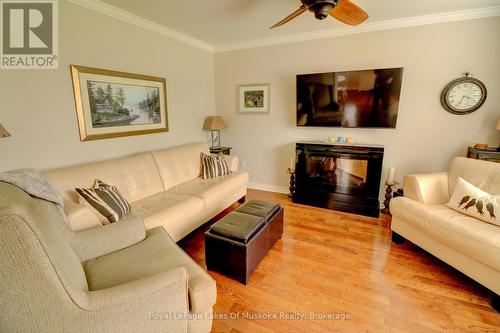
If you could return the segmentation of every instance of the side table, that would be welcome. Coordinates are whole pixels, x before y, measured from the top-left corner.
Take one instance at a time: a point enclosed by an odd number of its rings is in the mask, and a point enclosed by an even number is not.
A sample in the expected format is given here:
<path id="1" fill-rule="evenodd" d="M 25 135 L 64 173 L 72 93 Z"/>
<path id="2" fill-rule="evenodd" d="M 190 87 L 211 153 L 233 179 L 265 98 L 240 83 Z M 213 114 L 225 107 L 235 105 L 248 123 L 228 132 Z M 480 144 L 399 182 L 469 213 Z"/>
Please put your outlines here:
<path id="1" fill-rule="evenodd" d="M 210 153 L 215 154 L 222 153 L 226 155 L 230 155 L 230 150 L 233 148 L 231 147 L 210 147 Z"/>

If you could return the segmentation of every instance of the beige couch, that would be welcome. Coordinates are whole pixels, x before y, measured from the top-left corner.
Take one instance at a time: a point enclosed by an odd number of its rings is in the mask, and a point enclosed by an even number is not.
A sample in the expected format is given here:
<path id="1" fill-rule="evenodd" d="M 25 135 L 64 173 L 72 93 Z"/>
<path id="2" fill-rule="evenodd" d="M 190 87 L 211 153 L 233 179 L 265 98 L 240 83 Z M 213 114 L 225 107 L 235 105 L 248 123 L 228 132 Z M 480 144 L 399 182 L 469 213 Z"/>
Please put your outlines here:
<path id="1" fill-rule="evenodd" d="M 232 173 L 226 176 L 206 180 L 200 179 L 200 151 L 209 154 L 208 143 L 195 143 L 168 149 L 142 153 L 126 157 L 43 172 L 49 182 L 59 190 L 65 199 L 65 212 L 70 221 L 71 228 L 75 231 L 102 226 L 89 207 L 80 203 L 74 187 L 91 187 L 96 179 L 116 186 L 132 205 L 135 215 L 143 219 L 147 230 L 162 225 L 176 242 L 232 204 L 246 195 L 249 174 L 238 170 L 238 158 L 234 156 L 225 156 Z"/>
<path id="2" fill-rule="evenodd" d="M 0 283 L 2 290 L 0 301 L 0 332 L 209 332 L 212 324 L 212 308 L 216 300 L 216 283 L 210 276 L 174 243 L 245 195 L 248 178 L 247 173 L 237 171 L 238 161 L 236 157 L 227 157 L 233 174 L 204 181 L 200 177 L 200 151 L 208 153 L 208 145 L 199 143 L 111 160 L 45 172 L 46 177 L 64 196 L 67 221 L 53 203 L 31 197 L 15 186 L 0 182 Z M 74 187 L 90 187 L 96 178 L 117 186 L 132 204 L 134 211 L 116 223 L 103 225 L 91 209 L 79 203 Z"/>
<path id="3" fill-rule="evenodd" d="M 395 198 L 389 202 L 392 215 L 391 229 L 397 234 L 409 240 L 462 272 L 494 292 L 494 299 L 500 295 L 500 227 L 468 216 L 451 209 L 445 205 L 450 199 L 459 176 L 470 183 L 493 195 L 500 195 L 500 164 L 484 161 L 457 157 L 452 162 L 447 172 L 413 175 L 405 177 L 404 184 L 404 197 Z"/>

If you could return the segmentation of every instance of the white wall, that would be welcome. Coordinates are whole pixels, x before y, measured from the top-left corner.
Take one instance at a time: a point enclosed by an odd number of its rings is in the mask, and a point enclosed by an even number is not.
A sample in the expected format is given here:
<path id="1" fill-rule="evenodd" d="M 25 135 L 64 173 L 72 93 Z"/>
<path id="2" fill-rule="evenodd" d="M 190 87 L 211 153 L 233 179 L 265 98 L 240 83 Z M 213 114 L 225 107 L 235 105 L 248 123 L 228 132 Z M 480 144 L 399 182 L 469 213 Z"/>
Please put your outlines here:
<path id="1" fill-rule="evenodd" d="M 500 134 L 493 129 L 500 114 L 500 37 L 500 18 L 492 18 L 370 33 L 229 52 L 216 54 L 215 61 L 216 85 L 216 111 L 227 120 L 229 128 L 222 133 L 223 143 L 234 147 L 234 153 L 247 163 L 247 167 L 253 183 L 287 187 L 289 180 L 286 170 L 289 165 L 294 142 L 302 140 L 325 140 L 329 136 L 351 136 L 359 143 L 384 144 L 385 152 L 383 178 L 391 164 L 397 168 L 396 176 L 398 180 L 410 173 L 438 171 L 446 169 L 452 157 L 465 154 L 467 146 L 479 142 L 485 142 L 495 146 L 500 140 Z M 404 74 L 397 129 L 295 128 L 295 75 L 301 73 L 394 67 L 404 66 Z M 440 105 L 440 92 L 449 81 L 460 76 L 466 70 L 484 82 L 489 91 L 488 99 L 480 110 L 472 114 L 460 116 L 446 112 Z M 255 83 L 271 83 L 271 115 L 237 115 L 236 85 Z"/>
<path id="2" fill-rule="evenodd" d="M 214 114 L 214 55 L 182 43 L 63 1 L 59 1 L 59 70 L 0 70 L 0 121 L 11 133 L 12 137 L 0 140 L 0 171 L 21 167 L 50 168 L 126 155 L 131 153 L 205 140 L 205 135 L 201 129 L 206 115 Z M 70 63 L 81 65 L 163 77 L 167 78 L 168 111 L 170 132 L 88 142 L 80 142 L 69 67 Z"/>

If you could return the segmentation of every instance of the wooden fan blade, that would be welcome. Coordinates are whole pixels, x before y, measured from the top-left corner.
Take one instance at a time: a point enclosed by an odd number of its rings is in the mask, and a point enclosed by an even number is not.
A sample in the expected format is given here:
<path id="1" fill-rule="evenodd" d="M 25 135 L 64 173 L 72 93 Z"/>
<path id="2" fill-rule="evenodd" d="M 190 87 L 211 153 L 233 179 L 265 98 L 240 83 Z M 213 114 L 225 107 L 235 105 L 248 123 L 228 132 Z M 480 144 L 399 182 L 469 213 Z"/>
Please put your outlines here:
<path id="1" fill-rule="evenodd" d="M 303 4 L 300 8 L 288 16 L 271 27 L 269 28 L 271 29 L 283 25 L 288 22 L 305 12 L 307 9 Z"/>
<path id="2" fill-rule="evenodd" d="M 346 24 L 355 26 L 365 21 L 369 16 L 365 11 L 355 4 L 347 0 L 341 0 L 338 4 L 330 13 L 331 16 L 340 21 Z"/>

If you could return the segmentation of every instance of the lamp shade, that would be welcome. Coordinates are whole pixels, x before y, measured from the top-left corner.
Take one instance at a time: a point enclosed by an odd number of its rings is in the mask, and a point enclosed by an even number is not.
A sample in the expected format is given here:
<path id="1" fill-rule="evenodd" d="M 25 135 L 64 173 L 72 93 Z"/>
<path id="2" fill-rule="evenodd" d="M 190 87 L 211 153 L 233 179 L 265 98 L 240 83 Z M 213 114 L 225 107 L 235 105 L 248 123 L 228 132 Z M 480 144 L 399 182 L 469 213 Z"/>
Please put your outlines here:
<path id="1" fill-rule="evenodd" d="M 0 138 L 4 138 L 9 137 L 11 136 L 9 132 L 0 124 Z"/>
<path id="2" fill-rule="evenodd" d="M 203 127 L 203 130 L 211 131 L 214 130 L 219 130 L 227 128 L 227 125 L 224 120 L 221 116 L 207 116 L 205 120 Z"/>
<path id="3" fill-rule="evenodd" d="M 500 131 L 500 117 L 497 122 L 496 129 Z"/>

